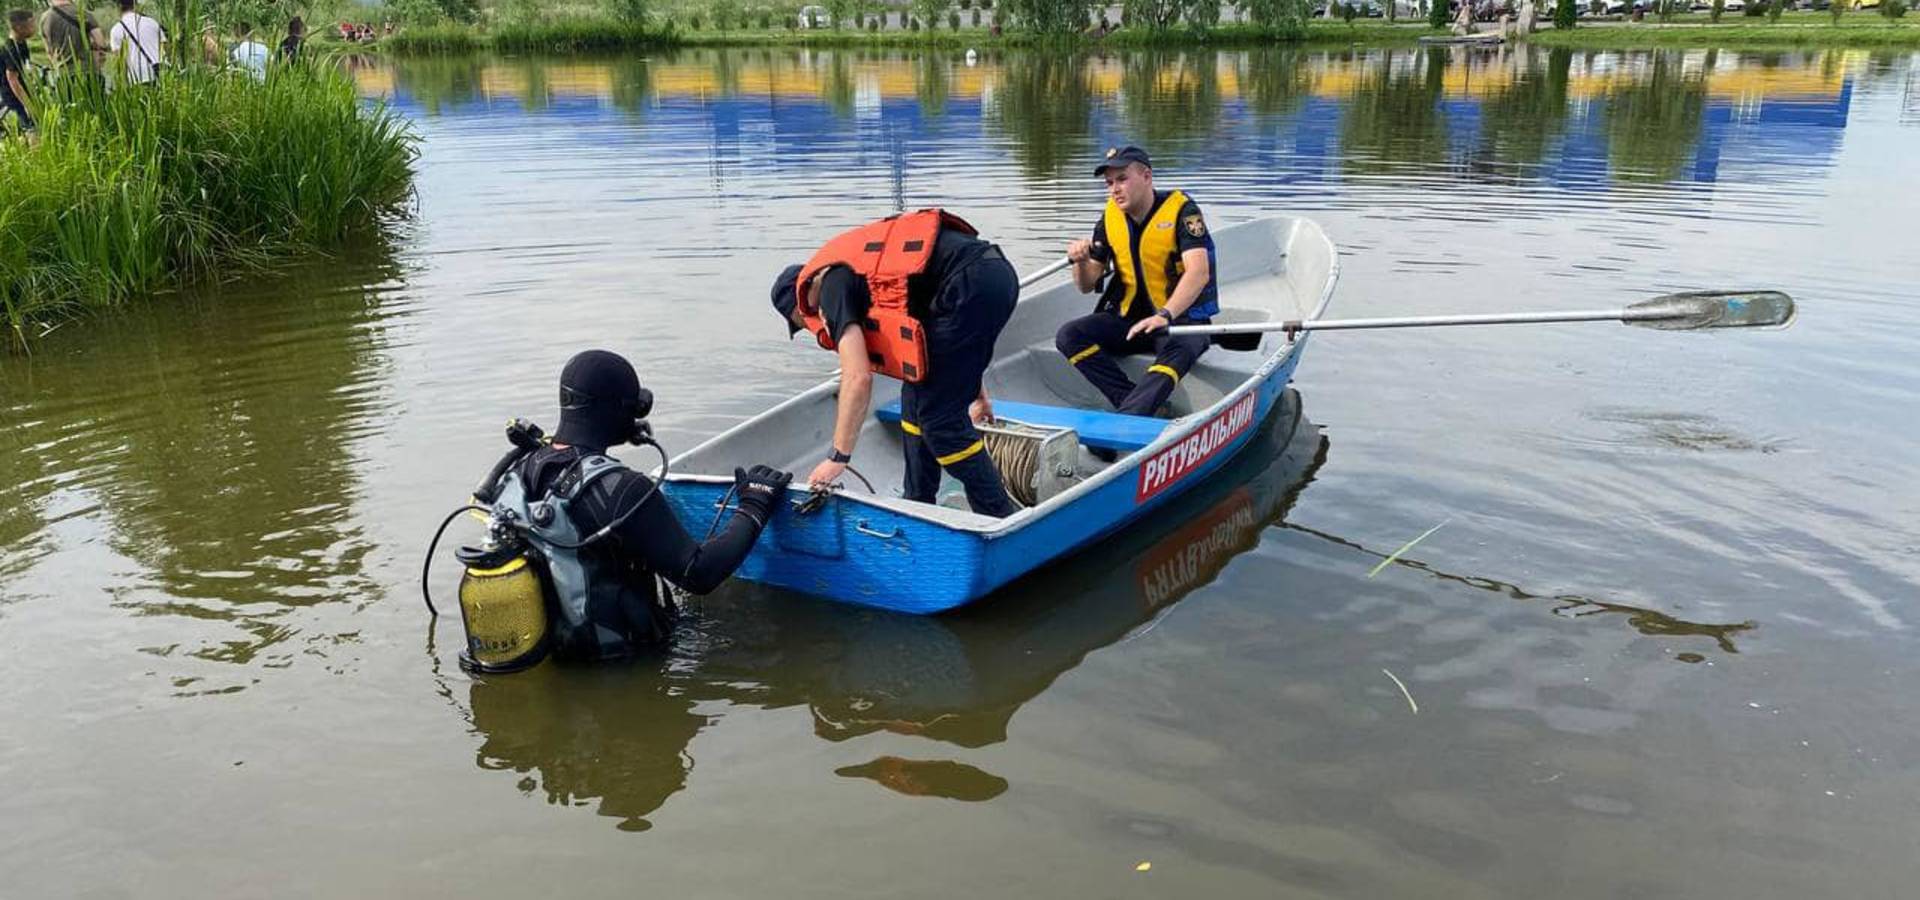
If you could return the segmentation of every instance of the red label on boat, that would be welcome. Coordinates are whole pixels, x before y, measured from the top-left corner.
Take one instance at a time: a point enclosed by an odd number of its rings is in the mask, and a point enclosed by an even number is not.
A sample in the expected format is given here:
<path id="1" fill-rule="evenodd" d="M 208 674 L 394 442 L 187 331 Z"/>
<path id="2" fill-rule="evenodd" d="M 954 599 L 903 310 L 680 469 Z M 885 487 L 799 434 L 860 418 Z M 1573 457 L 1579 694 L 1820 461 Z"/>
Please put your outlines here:
<path id="1" fill-rule="evenodd" d="M 1146 460 L 1139 469 L 1136 503 L 1143 502 L 1157 495 L 1206 462 L 1252 426 L 1257 404 L 1257 395 L 1251 393 L 1203 424 L 1176 443 Z"/>

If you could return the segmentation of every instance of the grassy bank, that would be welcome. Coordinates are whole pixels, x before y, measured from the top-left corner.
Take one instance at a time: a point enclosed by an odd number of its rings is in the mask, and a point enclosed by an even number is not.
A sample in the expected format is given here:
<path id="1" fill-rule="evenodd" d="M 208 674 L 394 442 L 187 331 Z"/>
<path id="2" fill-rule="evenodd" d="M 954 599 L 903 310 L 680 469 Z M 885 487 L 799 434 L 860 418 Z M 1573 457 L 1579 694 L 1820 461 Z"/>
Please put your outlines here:
<path id="1" fill-rule="evenodd" d="M 82 95 L 63 105 L 47 90 L 36 98 L 42 133 L 38 142 L 8 141 L 0 153 L 0 310 L 14 344 L 22 344 L 46 324 L 171 289 L 191 280 L 243 275 L 291 255 L 335 246 L 402 208 L 410 189 L 414 139 L 400 118 L 382 108 L 363 106 L 346 74 L 328 65 L 275 67 L 265 82 L 195 66 L 180 67 L 151 87 Z"/>

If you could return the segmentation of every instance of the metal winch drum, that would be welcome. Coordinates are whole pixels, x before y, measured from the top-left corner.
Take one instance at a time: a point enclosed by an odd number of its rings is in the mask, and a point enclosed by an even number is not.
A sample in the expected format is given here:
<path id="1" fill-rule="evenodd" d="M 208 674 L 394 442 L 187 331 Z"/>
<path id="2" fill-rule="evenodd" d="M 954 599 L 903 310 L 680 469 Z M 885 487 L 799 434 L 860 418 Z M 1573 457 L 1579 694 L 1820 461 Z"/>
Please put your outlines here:
<path id="1" fill-rule="evenodd" d="M 1072 428 L 1033 424 L 1007 419 L 995 419 L 990 423 L 977 426 L 987 452 L 999 471 L 1011 497 L 1024 507 L 1032 507 L 1071 487 L 1077 481 L 1078 435 Z"/>

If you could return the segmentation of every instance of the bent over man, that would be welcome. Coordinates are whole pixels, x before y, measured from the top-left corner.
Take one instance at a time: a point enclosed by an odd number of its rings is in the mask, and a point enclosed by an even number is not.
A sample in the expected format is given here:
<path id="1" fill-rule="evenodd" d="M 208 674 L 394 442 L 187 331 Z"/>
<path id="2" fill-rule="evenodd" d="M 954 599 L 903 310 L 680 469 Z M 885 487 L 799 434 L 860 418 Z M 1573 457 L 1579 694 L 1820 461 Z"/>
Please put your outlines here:
<path id="1" fill-rule="evenodd" d="M 773 284 L 772 303 L 789 325 L 789 337 L 802 330 L 813 332 L 820 347 L 837 352 L 842 366 L 833 444 L 808 479 L 815 487 L 831 483 L 843 474 L 869 410 L 873 373 L 902 379 L 901 400 L 905 473 L 903 497 L 916 502 L 935 502 L 942 468 L 963 484 L 972 511 L 1001 518 L 1017 510 L 973 423 L 991 419 L 991 406 L 981 384 L 998 336 L 1010 318 L 1019 292 L 1018 278 L 998 247 L 979 238 L 975 229 L 957 216 L 936 208 L 894 216 L 845 232 L 823 246 L 806 264 L 787 267 Z"/>
<path id="2" fill-rule="evenodd" d="M 1198 206 L 1181 191 L 1155 191 L 1149 155 L 1137 147 L 1111 149 L 1094 171 L 1106 181 L 1109 199 L 1091 238 L 1073 241 L 1068 247 L 1075 283 L 1082 293 L 1091 293 L 1106 281 L 1094 313 L 1066 322 L 1056 334 L 1056 347 L 1121 413 L 1154 415 L 1210 343 L 1206 336 L 1169 336 L 1163 329 L 1172 324 L 1205 324 L 1220 311 L 1214 281 L 1214 245 Z M 1156 357 L 1138 385 L 1121 369 L 1114 357 L 1150 353 Z"/>

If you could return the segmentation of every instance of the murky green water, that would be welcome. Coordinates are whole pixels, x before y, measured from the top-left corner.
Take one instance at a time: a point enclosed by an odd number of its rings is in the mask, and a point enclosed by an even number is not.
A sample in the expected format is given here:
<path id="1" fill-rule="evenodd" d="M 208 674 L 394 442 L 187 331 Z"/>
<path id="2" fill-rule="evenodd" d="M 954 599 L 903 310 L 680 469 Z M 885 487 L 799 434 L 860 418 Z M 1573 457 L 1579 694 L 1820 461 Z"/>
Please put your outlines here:
<path id="1" fill-rule="evenodd" d="M 359 77 L 415 117 L 423 137 L 418 218 L 386 242 L 267 281 L 209 289 L 61 330 L 0 369 L 0 735 L 0 895 L 25 897 L 572 896 L 1903 896 L 1917 873 L 1914 660 L 1920 596 L 1920 367 L 1914 361 L 1920 71 L 1911 55 L 1240 53 L 1091 58 L 914 56 L 757 50 L 614 60 L 468 60 L 369 65 Z M 953 206 L 1033 268 L 1090 225 L 1101 198 L 1088 161 L 1121 140 L 1143 143 L 1217 224 L 1278 212 L 1316 217 L 1345 252 L 1337 315 L 1594 307 L 1687 287 L 1776 286 L 1801 298 L 1803 319 L 1787 333 L 1682 335 L 1600 326 L 1329 334 L 1316 340 L 1296 382 L 1305 418 L 1270 421 L 1260 449 L 1173 512 L 954 618 L 905 619 L 737 586 L 699 602 L 670 651 L 637 665 L 473 681 L 453 666 L 458 624 L 429 629 L 415 584 L 426 532 L 499 453 L 498 423 L 519 413 L 552 421 L 552 382 L 567 355 L 591 345 L 627 352 L 660 398 L 655 423 L 680 449 L 820 379 L 831 360 L 782 336 L 764 303 L 766 280 L 838 228 L 900 207 Z M 1439 531 L 1371 578 L 1384 555 L 1440 522 Z"/>

